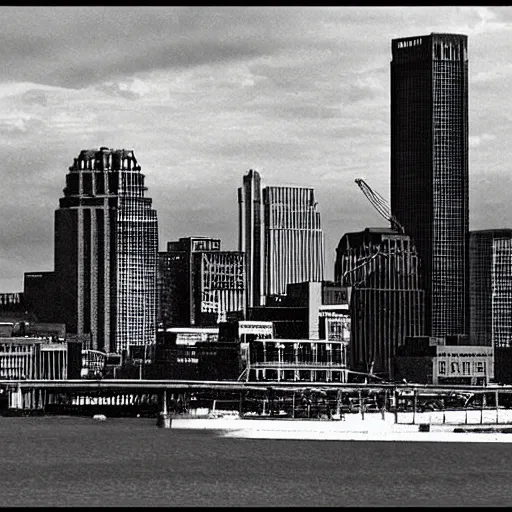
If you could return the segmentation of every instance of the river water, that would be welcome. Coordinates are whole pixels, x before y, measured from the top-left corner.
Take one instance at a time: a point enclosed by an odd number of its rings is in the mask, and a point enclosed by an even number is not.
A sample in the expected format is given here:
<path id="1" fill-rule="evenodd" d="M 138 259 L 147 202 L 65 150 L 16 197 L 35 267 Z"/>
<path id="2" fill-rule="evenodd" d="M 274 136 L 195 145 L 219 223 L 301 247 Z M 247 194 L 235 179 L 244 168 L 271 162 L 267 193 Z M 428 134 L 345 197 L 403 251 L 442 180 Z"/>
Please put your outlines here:
<path id="1" fill-rule="evenodd" d="M 5 506 L 378 506 L 501 506 L 512 505 L 512 444 L 475 443 L 278 440 L 226 438 L 211 430 L 157 429 L 154 419 L 120 418 L 98 423 L 91 418 L 63 417 L 32 417 L 20 418 L 0 417 L 0 475 L 2 483 L 0 505 Z"/>

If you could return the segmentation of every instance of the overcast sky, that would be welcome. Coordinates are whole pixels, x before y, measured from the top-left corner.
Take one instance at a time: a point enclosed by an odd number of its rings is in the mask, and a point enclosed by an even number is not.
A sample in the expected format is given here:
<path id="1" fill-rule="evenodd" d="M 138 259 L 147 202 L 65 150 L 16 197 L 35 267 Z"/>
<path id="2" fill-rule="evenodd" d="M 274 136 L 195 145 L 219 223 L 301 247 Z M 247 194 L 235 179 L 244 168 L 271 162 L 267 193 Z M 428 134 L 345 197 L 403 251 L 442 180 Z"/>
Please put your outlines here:
<path id="1" fill-rule="evenodd" d="M 40 7 L 0 7 L 0 41 L 3 63 L 0 78 L 0 159 L 1 193 L 0 292 L 23 291 L 23 272 L 53 270 L 54 211 L 64 188 L 66 171 L 81 150 L 102 147 L 133 149 L 146 177 L 147 193 L 158 213 L 160 249 L 169 241 L 185 236 L 218 236 L 225 250 L 237 250 L 238 222 L 237 189 L 250 168 L 258 170 L 265 184 L 314 186 L 325 234 L 326 278 L 332 279 L 336 245 L 345 232 L 386 225 L 353 181 L 360 176 L 382 195 L 389 199 L 390 151 L 390 71 L 391 39 L 441 32 L 463 33 L 469 36 L 470 229 L 512 227 L 511 181 L 512 137 L 512 8 L 462 7 Z"/>

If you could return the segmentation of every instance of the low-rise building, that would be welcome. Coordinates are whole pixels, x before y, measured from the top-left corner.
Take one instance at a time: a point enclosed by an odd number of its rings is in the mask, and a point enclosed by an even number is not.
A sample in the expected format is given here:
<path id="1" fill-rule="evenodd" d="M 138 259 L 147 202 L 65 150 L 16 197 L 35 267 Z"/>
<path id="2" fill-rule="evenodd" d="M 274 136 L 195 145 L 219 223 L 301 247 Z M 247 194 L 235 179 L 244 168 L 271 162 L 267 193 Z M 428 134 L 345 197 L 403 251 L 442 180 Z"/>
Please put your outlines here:
<path id="1" fill-rule="evenodd" d="M 318 281 L 287 284 L 287 294 L 271 305 L 253 308 L 249 312 L 251 319 L 272 321 L 274 334 L 273 339 L 263 339 L 259 337 L 250 341 L 250 348 L 245 374 L 246 380 L 304 380 L 312 382 L 324 382 L 328 381 L 347 382 L 348 372 L 348 359 L 351 331 L 350 327 L 351 323 L 349 308 L 349 289 L 331 281 Z"/>
<path id="2" fill-rule="evenodd" d="M 256 339 L 250 341 L 249 358 L 247 366 L 247 381 L 297 381 L 320 382 L 347 382 L 348 378 L 347 355 L 348 342 L 325 339 L 321 340 L 291 339 Z"/>
<path id="3" fill-rule="evenodd" d="M 76 372 L 70 371 L 81 365 L 80 356 L 76 350 L 70 349 L 69 343 L 60 343 L 50 342 L 41 338 L 12 337 L 12 338 L 0 338 L 0 380 L 13 380 L 32 379 L 41 380 L 45 379 L 54 380 L 59 380 L 77 377 Z"/>
<path id="4" fill-rule="evenodd" d="M 197 344 L 213 344 L 219 341 L 219 327 L 171 327 L 173 328 L 160 329 L 157 333 L 157 339 L 154 352 L 154 359 L 152 364 L 146 368 L 145 377 L 155 379 L 176 379 L 180 380 L 201 379 L 198 368 L 199 359 L 197 353 Z"/>
<path id="5" fill-rule="evenodd" d="M 395 378 L 399 380 L 404 379 L 408 382 L 441 385 L 451 384 L 456 385 L 486 385 L 489 381 L 494 380 L 494 354 L 491 346 L 476 346 L 465 344 L 456 344 L 465 341 L 454 337 L 439 338 L 423 336 L 425 337 L 408 337 L 395 358 Z"/>

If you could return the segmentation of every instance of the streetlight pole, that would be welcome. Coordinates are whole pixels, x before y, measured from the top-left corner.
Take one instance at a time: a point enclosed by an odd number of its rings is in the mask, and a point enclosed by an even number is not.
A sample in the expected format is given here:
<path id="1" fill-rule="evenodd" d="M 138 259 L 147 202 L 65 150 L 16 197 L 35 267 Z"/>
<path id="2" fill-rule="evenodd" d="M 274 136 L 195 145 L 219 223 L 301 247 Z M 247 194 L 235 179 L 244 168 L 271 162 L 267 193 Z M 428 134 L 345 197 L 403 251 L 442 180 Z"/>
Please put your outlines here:
<path id="1" fill-rule="evenodd" d="M 277 377 L 278 383 L 281 379 L 281 375 L 282 355 L 282 349 L 284 348 L 284 344 L 277 344 L 278 354 L 278 379 Z"/>
<path id="2" fill-rule="evenodd" d="M 145 343 L 144 348 L 144 352 L 142 361 L 139 364 L 139 380 L 142 380 L 143 374 L 143 365 L 145 365 L 147 354 L 147 346 Z"/>

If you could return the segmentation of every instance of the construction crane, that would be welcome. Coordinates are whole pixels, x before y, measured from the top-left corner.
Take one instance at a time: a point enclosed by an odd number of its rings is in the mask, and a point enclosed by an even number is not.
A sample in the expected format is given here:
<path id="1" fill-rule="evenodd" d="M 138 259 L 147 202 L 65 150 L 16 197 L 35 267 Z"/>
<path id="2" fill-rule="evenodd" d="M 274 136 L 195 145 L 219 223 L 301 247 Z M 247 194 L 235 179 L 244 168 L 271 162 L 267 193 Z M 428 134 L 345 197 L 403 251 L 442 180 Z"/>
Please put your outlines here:
<path id="1" fill-rule="evenodd" d="M 391 212 L 388 202 L 378 193 L 372 190 L 371 187 L 362 179 L 358 178 L 354 180 L 372 205 L 383 218 L 390 222 L 391 228 L 401 234 L 405 234 L 405 230 L 398 220 Z"/>
<path id="2" fill-rule="evenodd" d="M 363 179 L 359 178 L 354 180 L 366 197 L 379 214 L 389 222 L 393 230 L 400 234 L 404 234 L 405 230 L 396 217 L 392 214 L 388 202 L 378 193 L 371 189 L 371 188 Z M 342 283 L 348 275 L 368 266 L 370 262 L 378 257 L 389 257 L 389 254 L 383 253 L 380 248 L 373 254 L 360 259 L 360 263 L 356 267 L 346 270 L 343 274 L 341 279 Z M 355 282 L 354 285 L 356 286 L 360 284 L 364 278 Z"/>

